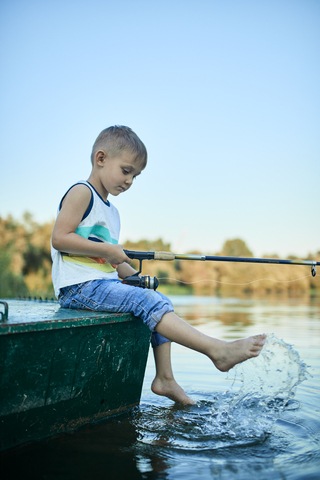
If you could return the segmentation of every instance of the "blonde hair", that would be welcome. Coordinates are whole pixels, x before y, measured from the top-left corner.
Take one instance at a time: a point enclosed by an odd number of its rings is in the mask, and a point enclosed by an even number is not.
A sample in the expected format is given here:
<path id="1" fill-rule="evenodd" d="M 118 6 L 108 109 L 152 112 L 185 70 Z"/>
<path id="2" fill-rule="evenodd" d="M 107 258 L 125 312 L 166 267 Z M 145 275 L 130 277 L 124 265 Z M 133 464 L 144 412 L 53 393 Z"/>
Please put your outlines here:
<path id="1" fill-rule="evenodd" d="M 93 165 L 96 152 L 103 149 L 110 157 L 114 157 L 120 155 L 125 152 L 128 152 L 134 155 L 134 161 L 138 163 L 143 170 L 147 163 L 147 151 L 144 144 L 131 128 L 119 125 L 115 125 L 107 128 L 102 131 L 94 142 L 91 155 L 91 161 Z"/>

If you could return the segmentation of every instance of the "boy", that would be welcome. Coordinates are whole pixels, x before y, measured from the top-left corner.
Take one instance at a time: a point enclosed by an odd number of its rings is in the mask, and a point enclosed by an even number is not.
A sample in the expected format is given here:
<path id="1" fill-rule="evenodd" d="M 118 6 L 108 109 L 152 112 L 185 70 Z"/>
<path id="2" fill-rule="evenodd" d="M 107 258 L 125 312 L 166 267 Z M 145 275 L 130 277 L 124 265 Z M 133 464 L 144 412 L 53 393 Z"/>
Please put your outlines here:
<path id="1" fill-rule="evenodd" d="M 156 374 L 151 387 L 154 393 L 166 396 L 176 402 L 184 404 L 195 404 L 174 379 L 171 364 L 171 340 L 208 356 L 219 370 L 227 371 L 235 365 L 252 357 L 258 356 L 264 344 L 266 335 L 259 335 L 231 342 L 226 342 L 204 335 L 179 318 L 174 312 L 170 300 L 158 292 L 122 284 L 119 279 L 135 273 L 134 269 L 129 265 L 131 260 L 125 254 L 122 246 L 118 244 L 120 225 L 118 210 L 108 201 L 109 194 L 117 196 L 130 188 L 134 180 L 145 168 L 147 161 L 147 152 L 143 143 L 129 127 L 115 126 L 103 130 L 94 143 L 91 156 L 92 170 L 88 180 L 79 182 L 70 188 L 62 199 L 52 236 L 52 252 L 53 262 L 52 277 L 56 295 L 62 307 L 114 312 L 130 312 L 139 317 L 147 324 L 152 333 L 152 344 L 155 358 Z"/>

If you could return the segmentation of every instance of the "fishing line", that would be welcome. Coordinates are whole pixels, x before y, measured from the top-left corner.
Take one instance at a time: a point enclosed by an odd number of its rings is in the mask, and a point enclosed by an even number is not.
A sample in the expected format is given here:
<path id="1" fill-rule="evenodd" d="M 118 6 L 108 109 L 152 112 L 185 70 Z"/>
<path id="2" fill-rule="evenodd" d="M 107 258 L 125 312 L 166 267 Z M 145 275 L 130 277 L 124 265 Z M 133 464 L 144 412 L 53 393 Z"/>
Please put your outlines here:
<path id="1" fill-rule="evenodd" d="M 252 284 L 261 281 L 270 281 L 278 283 L 289 283 L 301 280 L 313 276 L 309 274 L 309 275 L 295 279 L 291 280 L 281 281 L 273 279 L 264 278 L 255 280 L 247 283 L 232 283 L 224 282 L 212 279 L 202 279 L 197 281 L 189 282 L 185 282 L 174 278 L 166 277 L 161 277 L 157 279 L 159 280 L 170 280 L 189 285 L 202 282 L 215 282 L 220 284 L 236 286 L 244 286 Z"/>

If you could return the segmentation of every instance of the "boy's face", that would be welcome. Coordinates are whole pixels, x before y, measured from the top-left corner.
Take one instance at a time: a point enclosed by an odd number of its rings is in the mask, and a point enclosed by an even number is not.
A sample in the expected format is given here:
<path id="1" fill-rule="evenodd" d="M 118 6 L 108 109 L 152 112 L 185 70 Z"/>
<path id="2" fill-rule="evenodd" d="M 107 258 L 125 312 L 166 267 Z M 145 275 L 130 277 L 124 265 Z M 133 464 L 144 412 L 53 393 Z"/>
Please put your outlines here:
<path id="1" fill-rule="evenodd" d="M 104 151 L 102 155 L 98 155 L 97 164 L 100 167 L 99 170 L 100 183 L 103 190 L 103 197 L 107 198 L 108 194 L 116 196 L 124 192 L 130 188 L 135 178 L 141 173 L 141 169 L 138 163 L 134 160 L 134 156 L 127 152 L 115 157 L 109 157 Z"/>

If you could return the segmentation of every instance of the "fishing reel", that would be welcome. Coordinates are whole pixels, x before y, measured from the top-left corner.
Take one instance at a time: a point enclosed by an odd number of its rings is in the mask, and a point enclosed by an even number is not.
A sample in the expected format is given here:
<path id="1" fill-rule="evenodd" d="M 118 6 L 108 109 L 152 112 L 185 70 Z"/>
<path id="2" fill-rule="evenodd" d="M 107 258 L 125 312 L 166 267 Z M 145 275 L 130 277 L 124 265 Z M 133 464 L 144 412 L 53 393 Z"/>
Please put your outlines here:
<path id="1" fill-rule="evenodd" d="M 156 290 L 159 284 L 157 277 L 150 277 L 149 275 L 139 276 L 140 272 L 137 272 L 136 274 L 129 276 L 125 277 L 122 282 L 124 284 L 145 288 Z"/>
<path id="2" fill-rule="evenodd" d="M 135 286 L 142 288 L 153 289 L 154 291 L 158 288 L 159 282 L 156 277 L 151 277 L 148 275 L 144 275 L 140 276 L 142 269 L 142 261 L 150 258 L 144 254 L 146 252 L 136 252 L 132 251 L 124 250 L 128 257 L 134 259 L 139 259 L 139 271 L 133 275 L 125 277 L 122 282 L 124 284 Z M 152 252 L 149 253 L 152 254 Z"/>

